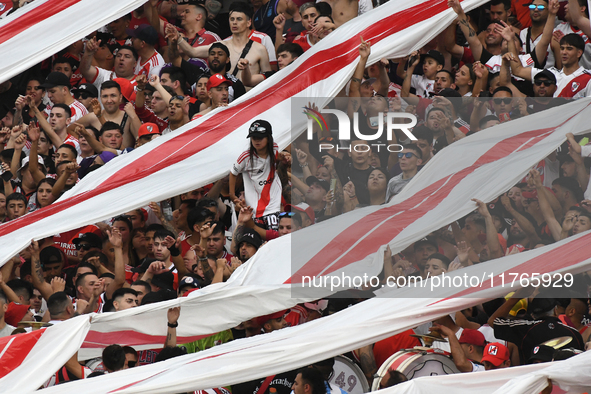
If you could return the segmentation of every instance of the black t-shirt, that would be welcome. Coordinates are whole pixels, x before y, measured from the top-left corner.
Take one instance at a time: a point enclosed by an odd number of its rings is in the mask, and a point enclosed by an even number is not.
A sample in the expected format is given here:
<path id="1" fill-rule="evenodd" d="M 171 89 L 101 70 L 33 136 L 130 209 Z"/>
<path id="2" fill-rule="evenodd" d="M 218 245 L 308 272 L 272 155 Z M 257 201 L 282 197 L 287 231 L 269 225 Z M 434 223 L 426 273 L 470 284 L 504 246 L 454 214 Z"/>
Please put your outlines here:
<path id="1" fill-rule="evenodd" d="M 574 338 L 567 346 L 584 351 L 585 344 L 580 333 L 575 329 L 564 324 L 556 317 L 551 316 L 547 316 L 539 319 L 505 319 L 497 318 L 494 322 L 494 334 L 496 338 L 505 340 L 513 343 L 517 346 L 520 353 L 521 361 L 525 362 L 531 353 L 534 347 L 539 345 L 544 342 L 552 339 L 565 336 Z"/>
<path id="2" fill-rule="evenodd" d="M 364 170 L 356 169 L 350 161 L 346 162 L 336 157 L 333 157 L 335 170 L 343 186 L 350 181 L 354 183 L 356 194 L 359 204 L 369 204 L 370 202 L 369 192 L 367 188 L 367 184 L 370 173 L 374 168 L 371 166 Z"/>
<path id="3" fill-rule="evenodd" d="M 198 80 L 203 74 L 210 73 L 210 69 L 199 66 L 188 62 L 183 59 L 181 63 L 181 68 L 185 74 L 187 81 L 190 85 L 196 84 Z M 227 79 L 232 81 L 233 97 L 233 101 L 247 92 L 242 82 L 238 79 L 231 73 L 228 72 L 224 75 Z"/>
<path id="4" fill-rule="evenodd" d="M 260 388 L 267 378 L 260 379 L 256 379 L 252 381 L 239 384 L 232 386 L 232 394 L 270 394 L 269 388 L 275 388 L 277 394 L 290 394 L 294 382 L 298 372 L 298 370 L 294 371 L 290 371 L 278 374 L 272 377 L 272 379 L 264 393 L 259 393 Z"/>

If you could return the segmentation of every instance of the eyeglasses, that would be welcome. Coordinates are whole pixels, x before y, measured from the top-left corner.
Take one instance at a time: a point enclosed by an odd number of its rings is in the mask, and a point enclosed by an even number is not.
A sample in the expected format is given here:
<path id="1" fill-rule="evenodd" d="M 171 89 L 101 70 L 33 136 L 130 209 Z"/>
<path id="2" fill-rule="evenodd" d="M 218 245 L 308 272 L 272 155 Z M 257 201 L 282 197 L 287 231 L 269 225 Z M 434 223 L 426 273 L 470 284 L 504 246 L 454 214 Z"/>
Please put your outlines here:
<path id="1" fill-rule="evenodd" d="M 511 104 L 512 100 L 512 98 L 494 98 L 493 100 L 494 104 L 499 105 L 503 104 L 507 105 Z"/>
<path id="2" fill-rule="evenodd" d="M 537 80 L 533 83 L 537 86 L 541 86 L 543 85 L 548 87 L 553 85 L 554 83 L 554 82 L 546 80 Z"/>
<path id="3" fill-rule="evenodd" d="M 296 214 L 293 212 L 282 212 L 279 214 L 279 218 L 289 217 L 290 218 L 294 216 Z"/>
<path id="4" fill-rule="evenodd" d="M 76 245 L 76 250 L 85 250 L 87 251 L 91 249 L 93 247 L 89 244 L 84 244 L 80 243 Z"/>
<path id="5" fill-rule="evenodd" d="M 545 9 L 546 7 L 543 5 L 537 5 L 531 4 L 527 7 L 531 10 L 536 10 L 541 11 Z"/>
<path id="6" fill-rule="evenodd" d="M 405 158 L 409 159 L 413 156 L 418 157 L 417 155 L 411 152 L 405 152 L 407 153 L 399 152 L 398 154 L 398 158 L 400 159 L 404 157 L 407 157 Z"/>
<path id="7" fill-rule="evenodd" d="M 178 95 L 171 97 L 171 99 L 169 101 L 170 104 L 173 100 L 177 99 L 176 100 L 184 101 L 185 97 L 183 96 Z"/>

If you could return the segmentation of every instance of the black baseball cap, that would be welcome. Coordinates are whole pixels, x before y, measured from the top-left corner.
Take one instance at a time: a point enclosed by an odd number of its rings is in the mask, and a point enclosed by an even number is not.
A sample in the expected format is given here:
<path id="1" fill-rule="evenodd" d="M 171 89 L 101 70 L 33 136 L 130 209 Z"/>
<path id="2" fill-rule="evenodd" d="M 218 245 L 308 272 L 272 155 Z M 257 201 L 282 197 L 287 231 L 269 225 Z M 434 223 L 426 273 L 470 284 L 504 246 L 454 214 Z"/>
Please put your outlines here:
<path id="1" fill-rule="evenodd" d="M 47 77 L 45 81 L 41 86 L 47 89 L 52 88 L 56 86 L 65 86 L 71 89 L 70 79 L 64 74 L 60 72 L 51 72 Z"/>
<path id="2" fill-rule="evenodd" d="M 126 33 L 130 36 L 144 41 L 149 45 L 153 46 L 158 43 L 159 37 L 158 32 L 150 25 L 146 24 L 142 24 L 135 29 L 126 29 Z"/>
<path id="3" fill-rule="evenodd" d="M 420 55 L 424 62 L 425 58 L 429 57 L 433 59 L 439 63 L 437 64 L 444 65 L 445 61 L 444 57 L 439 51 L 435 50 L 429 50 L 426 54 Z"/>
<path id="4" fill-rule="evenodd" d="M 62 253 L 57 247 L 49 246 L 44 248 L 40 252 L 40 262 L 42 266 L 60 263 L 63 262 Z"/>
<path id="5" fill-rule="evenodd" d="M 257 137 L 261 138 L 273 135 L 272 134 L 272 126 L 268 121 L 264 120 L 256 120 L 251 124 L 249 128 L 249 132 L 246 138 Z"/>
<path id="6" fill-rule="evenodd" d="M 77 245 L 82 242 L 86 242 L 92 247 L 94 247 L 100 249 L 102 248 L 102 241 L 101 237 L 100 237 L 94 233 L 90 232 L 89 232 L 81 234 L 78 238 L 73 239 L 72 244 Z"/>
<path id="7" fill-rule="evenodd" d="M 533 348 L 529 358 L 526 363 L 530 364 L 534 362 L 532 361 L 538 360 L 544 362 L 552 362 L 555 350 L 554 348 L 546 345 L 538 345 Z"/>
<path id="8" fill-rule="evenodd" d="M 72 89 L 72 93 L 76 94 L 84 92 L 88 94 L 88 96 L 95 98 L 98 98 L 98 90 L 93 84 L 89 83 L 82 83 L 84 84 L 80 84 L 77 88 Z"/>
<path id="9" fill-rule="evenodd" d="M 331 190 L 330 189 L 330 184 L 326 180 L 318 178 L 314 176 L 310 176 L 306 178 L 306 185 L 311 186 L 315 183 L 317 183 L 327 191 Z"/>
<path id="10" fill-rule="evenodd" d="M 556 84 L 557 82 L 556 76 L 550 71 L 548 69 L 544 69 L 543 71 L 537 73 L 534 77 L 534 81 L 540 79 L 546 79 L 550 80 L 553 84 Z"/>
<path id="11" fill-rule="evenodd" d="M 230 54 L 228 47 L 224 44 L 220 42 L 216 42 L 210 45 L 209 52 L 211 52 L 211 50 L 218 48 L 222 49 L 227 55 L 229 58 Z"/>
<path id="12" fill-rule="evenodd" d="M 439 248 L 436 240 L 432 237 L 425 237 L 415 242 L 414 246 L 414 250 L 415 250 L 422 244 L 426 243 L 430 244 L 436 248 L 438 250 Z"/>
<path id="13" fill-rule="evenodd" d="M 239 246 L 244 242 L 251 244 L 253 246 L 258 249 L 262 244 L 262 240 L 260 236 L 255 230 L 248 228 L 243 233 L 240 239 Z"/>

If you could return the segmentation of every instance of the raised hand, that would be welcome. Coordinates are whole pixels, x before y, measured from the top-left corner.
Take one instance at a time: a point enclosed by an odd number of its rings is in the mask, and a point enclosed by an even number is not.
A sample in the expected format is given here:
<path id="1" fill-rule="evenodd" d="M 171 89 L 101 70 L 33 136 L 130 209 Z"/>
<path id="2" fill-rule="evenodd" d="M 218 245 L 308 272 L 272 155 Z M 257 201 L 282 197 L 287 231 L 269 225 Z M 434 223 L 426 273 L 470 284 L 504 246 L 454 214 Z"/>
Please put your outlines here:
<path id="1" fill-rule="evenodd" d="M 369 56 L 371 52 L 371 46 L 370 42 L 368 42 L 364 41 L 363 37 L 360 37 L 361 41 L 361 43 L 359 46 L 359 54 L 362 60 L 363 59 L 367 59 Z"/>

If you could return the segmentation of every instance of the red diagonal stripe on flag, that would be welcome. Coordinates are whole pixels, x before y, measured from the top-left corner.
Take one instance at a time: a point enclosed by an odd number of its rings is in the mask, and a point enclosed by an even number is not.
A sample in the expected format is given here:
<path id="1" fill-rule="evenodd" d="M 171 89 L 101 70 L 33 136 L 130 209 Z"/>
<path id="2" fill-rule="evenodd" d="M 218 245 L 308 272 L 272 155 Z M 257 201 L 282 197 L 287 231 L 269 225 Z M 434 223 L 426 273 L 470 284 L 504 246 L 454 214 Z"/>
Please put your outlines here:
<path id="1" fill-rule="evenodd" d="M 524 146 L 530 147 L 570 120 L 572 117 L 556 127 L 533 130 L 509 137 L 499 142 L 486 152 L 472 165 L 450 176 L 433 183 L 416 194 L 412 199 L 408 199 L 398 204 L 381 209 L 372 213 L 350 226 L 339 234 L 327 245 L 298 270 L 284 283 L 302 283 L 302 276 L 313 277 L 329 274 L 348 265 L 361 260 L 371 253 L 375 252 L 381 246 L 389 242 L 406 227 L 423 216 L 442 202 L 459 183 L 479 167 L 505 157 L 518 150 L 523 150 Z M 345 251 L 351 244 L 351 249 Z M 326 266 L 333 261 L 332 266 Z M 343 244 L 345 247 L 336 247 Z"/>
<path id="2" fill-rule="evenodd" d="M 82 0 L 51 0 L 37 6 L 35 3 L 29 4 L 25 6 L 32 9 L 14 20 L 1 27 L 0 28 L 0 45 L 16 36 L 34 25 L 54 16 L 75 4 L 79 3 Z"/>
<path id="3" fill-rule="evenodd" d="M 16 368 L 21 365 L 41 336 L 45 331 L 45 329 L 40 329 L 29 333 L 17 334 L 17 335 L 0 338 L 0 378 L 5 376 Z"/>
<path id="4" fill-rule="evenodd" d="M 22 228 L 100 194 L 145 177 L 194 155 L 225 137 L 235 130 L 237 124 L 242 125 L 251 119 L 255 113 L 261 113 L 300 92 L 309 86 L 323 80 L 344 67 L 357 57 L 356 49 L 359 43 L 359 37 L 354 37 L 332 48 L 313 55 L 274 86 L 254 97 L 238 105 L 229 108 L 216 116 L 212 117 L 190 130 L 164 143 L 117 172 L 94 189 L 52 204 L 47 207 L 29 214 L 0 226 L 0 237 L 21 228 Z M 371 40 L 375 43 L 419 22 L 434 16 L 447 9 L 445 2 L 441 1 L 426 7 L 422 4 L 396 13 L 367 28 L 359 34 L 367 40 Z"/>

